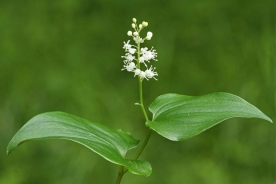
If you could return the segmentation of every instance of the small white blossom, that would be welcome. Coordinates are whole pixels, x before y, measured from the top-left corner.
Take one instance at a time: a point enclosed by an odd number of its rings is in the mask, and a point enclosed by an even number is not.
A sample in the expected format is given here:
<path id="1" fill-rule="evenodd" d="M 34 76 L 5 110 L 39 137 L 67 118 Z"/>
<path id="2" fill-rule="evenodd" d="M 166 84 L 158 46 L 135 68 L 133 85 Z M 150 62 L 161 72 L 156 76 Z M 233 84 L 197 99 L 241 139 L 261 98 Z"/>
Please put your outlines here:
<path id="1" fill-rule="evenodd" d="M 132 45 L 129 44 L 130 40 L 126 41 L 128 42 L 124 42 L 123 50 L 124 48 L 126 52 L 128 50 L 130 49 Z"/>
<path id="2" fill-rule="evenodd" d="M 147 54 L 151 55 L 149 57 L 153 60 L 157 61 L 157 59 L 154 59 L 157 57 L 157 53 L 155 49 L 154 51 L 153 47 L 150 51 L 149 50 Z"/>
<path id="3" fill-rule="evenodd" d="M 144 41 L 143 39 L 137 36 L 138 37 L 134 37 L 133 39 L 135 42 L 136 44 L 139 39 L 140 44 L 141 43 L 145 42 Z"/>
<path id="4" fill-rule="evenodd" d="M 144 80 L 142 79 L 146 78 L 146 73 L 143 71 L 141 71 L 139 75 L 141 80 Z"/>
<path id="5" fill-rule="evenodd" d="M 129 48 L 128 51 L 130 54 L 134 54 L 136 51 L 137 50 L 133 48 Z"/>
<path id="6" fill-rule="evenodd" d="M 141 63 L 143 63 L 146 64 L 144 63 L 145 59 L 142 55 L 139 59 L 140 64 Z"/>
<path id="7" fill-rule="evenodd" d="M 135 76 L 134 74 L 134 78 L 136 75 L 140 75 L 141 71 L 140 69 L 135 69 L 134 72 Z"/>
<path id="8" fill-rule="evenodd" d="M 142 56 L 144 57 L 145 61 L 153 60 L 157 61 L 157 59 L 155 59 L 157 56 L 156 50 L 153 49 L 153 48 L 150 50 L 147 49 L 149 48 L 143 48 L 145 49 L 141 49 Z"/>
<path id="9" fill-rule="evenodd" d="M 141 29 L 143 27 L 142 24 L 139 24 L 139 28 Z"/>
<path id="10" fill-rule="evenodd" d="M 133 36 L 138 36 L 138 32 L 133 32 Z"/>
<path id="11" fill-rule="evenodd" d="M 133 18 L 132 20 L 135 24 L 137 20 L 136 19 L 136 18 Z"/>
<path id="12" fill-rule="evenodd" d="M 125 67 L 121 70 L 126 70 L 130 72 L 135 71 L 133 70 L 137 67 L 136 66 L 134 62 L 127 63 L 129 62 L 125 62 L 125 65 L 122 67 Z"/>
<path id="13" fill-rule="evenodd" d="M 124 58 L 128 61 L 132 61 L 136 58 L 135 57 L 128 53 L 124 56 L 121 57 Z"/>
<path id="14" fill-rule="evenodd" d="M 132 24 L 132 28 L 136 29 L 135 28 L 136 26 L 133 22 Z"/>
<path id="15" fill-rule="evenodd" d="M 148 49 L 147 47 L 143 47 L 145 48 L 141 48 L 141 53 L 142 55 L 146 53 Z"/>
<path id="16" fill-rule="evenodd" d="M 148 79 L 153 78 L 156 80 L 158 80 L 153 76 L 158 76 L 157 72 L 154 72 L 155 68 L 152 68 L 152 65 L 150 68 L 145 71 L 146 75 L 146 78 L 150 78 Z"/>

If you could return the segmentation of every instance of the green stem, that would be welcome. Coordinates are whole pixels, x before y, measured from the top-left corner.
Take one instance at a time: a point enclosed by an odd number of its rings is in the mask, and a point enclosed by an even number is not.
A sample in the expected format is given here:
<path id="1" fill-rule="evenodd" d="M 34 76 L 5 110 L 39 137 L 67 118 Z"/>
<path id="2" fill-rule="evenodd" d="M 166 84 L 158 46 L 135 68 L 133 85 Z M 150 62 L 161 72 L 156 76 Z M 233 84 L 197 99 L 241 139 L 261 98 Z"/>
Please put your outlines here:
<path id="1" fill-rule="evenodd" d="M 139 93 L 140 103 L 141 109 L 146 120 L 147 121 L 149 120 L 144 107 L 143 100 L 143 94 L 142 85 L 142 81 L 138 76 L 139 89 Z M 140 69 L 140 61 L 139 63 L 140 57 L 140 43 L 138 40 L 137 45 L 137 68 Z"/>
<path id="2" fill-rule="evenodd" d="M 143 100 L 142 85 L 142 80 L 139 78 L 138 77 L 139 83 L 139 90 L 140 104 L 141 109 L 146 120 L 147 121 L 149 121 L 147 114 L 144 107 Z"/>
<path id="3" fill-rule="evenodd" d="M 118 176 L 115 184 L 120 184 L 121 181 L 124 174 L 124 167 L 122 166 L 121 165 L 118 173 Z"/>
<path id="4" fill-rule="evenodd" d="M 149 119 L 146 112 L 145 107 L 144 109 L 143 96 L 142 81 L 138 76 L 139 90 L 140 106 L 144 116 L 147 122 L 148 120 L 149 122 Z M 150 128 L 148 134 L 139 150 L 138 151 L 135 157 L 134 156 L 134 160 L 137 160 L 143 151 L 148 142 L 149 139 L 151 135 L 152 131 Z M 137 47 L 137 59 L 138 57 L 137 66 L 139 70 L 140 68 L 140 61 L 139 63 L 140 56 L 140 43 L 138 40 Z"/>
<path id="5" fill-rule="evenodd" d="M 134 158 L 134 160 L 137 160 L 143 151 L 148 142 L 150 137 L 151 137 L 152 132 L 152 128 L 151 130 L 150 128 L 148 134 L 143 143 L 139 150 Z"/>
<path id="6" fill-rule="evenodd" d="M 149 119 L 147 115 L 146 111 L 144 107 L 143 98 L 142 81 L 138 75 L 139 90 L 139 94 L 140 104 L 139 104 L 141 108 L 143 114 L 147 122 Z M 143 151 L 147 144 L 150 138 L 152 133 L 152 129 L 149 129 L 149 131 L 145 139 L 142 144 L 142 145 L 138 151 L 133 159 L 133 160 L 137 160 Z M 120 184 L 121 181 L 123 176 L 128 170 L 128 169 L 123 166 L 120 166 L 120 171 L 119 169 L 118 176 L 116 182 L 116 184 Z M 137 68 L 140 69 L 140 61 L 139 63 L 140 55 L 140 43 L 138 40 L 137 45 Z"/>

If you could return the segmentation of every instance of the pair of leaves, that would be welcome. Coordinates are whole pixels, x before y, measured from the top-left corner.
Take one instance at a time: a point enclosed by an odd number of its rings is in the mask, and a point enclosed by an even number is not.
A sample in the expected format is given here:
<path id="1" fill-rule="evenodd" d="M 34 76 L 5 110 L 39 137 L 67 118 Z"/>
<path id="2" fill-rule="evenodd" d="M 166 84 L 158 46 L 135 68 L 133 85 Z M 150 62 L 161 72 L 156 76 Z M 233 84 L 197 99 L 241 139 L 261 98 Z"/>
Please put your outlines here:
<path id="1" fill-rule="evenodd" d="M 137 147 L 139 141 L 135 140 L 130 134 L 119 130 L 114 130 L 100 124 L 94 123 L 82 118 L 77 117 L 73 115 L 61 112 L 48 112 L 36 116 L 26 123 L 15 135 L 10 142 L 7 149 L 7 155 L 22 143 L 33 140 L 46 139 L 64 139 L 76 142 L 85 146 L 101 156 L 111 162 L 125 167 L 134 174 L 149 176 L 152 170 L 150 164 L 145 161 L 125 159 L 126 152 L 133 148 Z M 159 96 L 150 106 L 149 109 L 153 115 L 152 121 L 147 121 L 145 124 L 162 136 L 170 140 L 179 141 L 187 139 L 194 136 L 219 123 L 227 119 L 235 117 L 252 118 L 260 118 L 271 122 L 273 121 L 255 107 L 239 97 L 226 93 L 214 93 L 209 95 L 199 96 L 189 96 L 173 94 L 167 94 Z"/>

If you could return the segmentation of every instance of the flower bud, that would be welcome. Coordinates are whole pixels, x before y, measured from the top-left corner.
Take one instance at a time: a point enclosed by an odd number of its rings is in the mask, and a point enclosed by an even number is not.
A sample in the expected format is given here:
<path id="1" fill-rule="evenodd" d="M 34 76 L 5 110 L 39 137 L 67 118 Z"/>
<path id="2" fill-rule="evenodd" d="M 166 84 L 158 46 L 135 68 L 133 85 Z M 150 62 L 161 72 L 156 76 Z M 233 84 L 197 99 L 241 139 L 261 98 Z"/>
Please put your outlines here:
<path id="1" fill-rule="evenodd" d="M 141 29 L 143 27 L 142 24 L 139 24 L 139 28 Z"/>
<path id="2" fill-rule="evenodd" d="M 142 24 L 143 27 L 147 27 L 148 26 L 148 22 L 143 21 Z"/>
<path id="3" fill-rule="evenodd" d="M 136 22 L 136 18 L 133 18 L 132 20 L 135 24 Z"/>
<path id="4" fill-rule="evenodd" d="M 133 32 L 133 36 L 138 36 L 138 32 Z"/>
<path id="5" fill-rule="evenodd" d="M 150 36 L 146 36 L 145 40 L 146 39 L 147 40 L 151 40 L 151 37 Z"/>
<path id="6" fill-rule="evenodd" d="M 153 35 L 153 33 L 151 32 L 147 32 L 147 36 L 150 37 L 154 36 Z"/>
<path id="7" fill-rule="evenodd" d="M 132 36 L 132 32 L 130 31 L 128 31 L 127 34 L 128 36 Z"/>
<path id="8" fill-rule="evenodd" d="M 133 22 L 132 24 L 132 28 L 135 28 L 136 26 Z"/>

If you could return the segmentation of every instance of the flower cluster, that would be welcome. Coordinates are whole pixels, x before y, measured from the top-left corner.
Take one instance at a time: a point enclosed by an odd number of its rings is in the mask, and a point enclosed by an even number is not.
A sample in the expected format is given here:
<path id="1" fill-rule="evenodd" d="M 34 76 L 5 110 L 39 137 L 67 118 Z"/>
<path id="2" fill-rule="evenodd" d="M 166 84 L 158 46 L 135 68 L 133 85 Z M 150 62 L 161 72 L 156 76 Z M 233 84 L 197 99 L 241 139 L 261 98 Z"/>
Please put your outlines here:
<path id="1" fill-rule="evenodd" d="M 137 21 L 134 17 L 132 20 L 133 22 L 131 25 L 134 30 L 133 32 L 128 30 L 127 35 L 133 37 L 133 39 L 136 44 L 137 45 L 131 45 L 129 40 L 126 42 L 124 42 L 123 50 L 124 49 L 126 53 L 122 58 L 124 58 L 124 62 L 123 69 L 121 70 L 126 70 L 129 72 L 133 72 L 134 76 L 138 76 L 141 80 L 146 79 L 154 78 L 156 80 L 155 76 L 158 76 L 157 72 L 153 71 L 157 68 L 150 66 L 149 68 L 145 62 L 150 63 L 151 60 L 157 61 L 156 56 L 157 58 L 157 53 L 155 49 L 153 47 L 150 49 L 146 47 L 140 47 L 140 44 L 144 42 L 146 40 L 151 40 L 153 33 L 151 32 L 147 32 L 147 34 L 144 38 L 140 37 L 140 33 L 142 29 L 148 26 L 148 23 L 144 21 L 141 24 L 137 25 Z M 141 64 L 142 62 L 146 69 L 143 71 L 141 68 Z M 137 55 L 136 57 L 133 55 Z"/>

